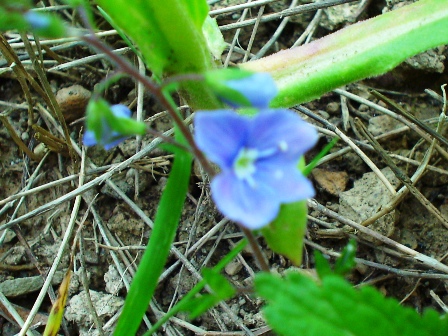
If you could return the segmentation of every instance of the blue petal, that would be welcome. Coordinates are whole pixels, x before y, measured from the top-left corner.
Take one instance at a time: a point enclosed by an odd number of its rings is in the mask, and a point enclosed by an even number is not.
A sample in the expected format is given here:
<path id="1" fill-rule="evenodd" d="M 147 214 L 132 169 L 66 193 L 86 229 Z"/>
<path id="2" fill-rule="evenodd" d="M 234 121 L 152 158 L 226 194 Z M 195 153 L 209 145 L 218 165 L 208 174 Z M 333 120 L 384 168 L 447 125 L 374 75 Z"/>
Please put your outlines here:
<path id="1" fill-rule="evenodd" d="M 126 118 L 130 118 L 132 113 L 130 109 L 126 106 L 122 104 L 114 104 L 116 105 L 112 105 L 110 108 L 112 112 L 115 116 L 116 117 Z"/>
<path id="2" fill-rule="evenodd" d="M 267 190 L 272 190 L 273 198 L 280 203 L 290 203 L 310 198 L 314 196 L 315 192 L 312 184 L 299 170 L 296 163 L 292 162 L 288 164 L 283 163 L 279 164 L 276 160 L 265 159 L 257 162 L 256 171 L 253 177 L 258 184 L 263 184 Z"/>
<path id="3" fill-rule="evenodd" d="M 315 128 L 291 111 L 284 109 L 278 109 L 274 110 L 262 110 L 255 116 L 251 125 L 251 129 L 247 144 L 249 148 L 253 148 L 262 151 L 274 148 L 284 147 L 282 152 L 280 150 L 277 156 L 283 160 L 290 161 L 298 161 L 299 157 L 314 146 L 318 139 L 318 134 Z"/>
<path id="4" fill-rule="evenodd" d="M 49 27 L 51 23 L 49 17 L 47 17 L 47 16 L 30 10 L 24 14 L 24 17 L 31 27 L 31 28 L 36 29 L 44 29 Z"/>
<path id="5" fill-rule="evenodd" d="M 211 184 L 212 197 L 218 209 L 227 217 L 252 230 L 260 228 L 270 223 L 277 215 L 280 208 L 280 204 L 276 198 L 272 190 L 268 189 L 261 183 L 256 189 L 252 188 L 245 182 L 237 178 L 231 169 L 223 172 L 214 178 Z"/>
<path id="6" fill-rule="evenodd" d="M 254 74 L 240 79 L 234 80 L 229 80 L 225 82 L 227 86 L 241 93 L 249 100 L 253 107 L 260 108 L 267 108 L 271 100 L 277 95 L 278 91 L 277 87 L 273 79 L 270 74 L 266 73 L 254 73 Z"/>
<path id="7" fill-rule="evenodd" d="M 195 132 L 195 140 L 197 145 L 207 156 L 210 160 L 218 165 L 223 169 L 232 167 L 233 161 L 240 150 L 245 144 L 249 128 L 250 118 L 240 116 L 230 110 L 217 110 L 215 111 L 197 111 L 194 118 Z"/>
<path id="8" fill-rule="evenodd" d="M 113 132 L 115 135 L 116 136 L 112 137 L 109 139 L 104 144 L 104 148 L 105 150 L 109 150 L 118 145 L 122 142 L 128 138 L 129 137 L 118 137 L 121 135 L 117 134 L 119 133 Z"/>
<path id="9" fill-rule="evenodd" d="M 90 147 L 88 146 L 93 146 L 97 144 L 97 143 L 94 132 L 90 131 L 91 130 L 86 130 L 83 136 L 83 141 L 84 145 Z"/>

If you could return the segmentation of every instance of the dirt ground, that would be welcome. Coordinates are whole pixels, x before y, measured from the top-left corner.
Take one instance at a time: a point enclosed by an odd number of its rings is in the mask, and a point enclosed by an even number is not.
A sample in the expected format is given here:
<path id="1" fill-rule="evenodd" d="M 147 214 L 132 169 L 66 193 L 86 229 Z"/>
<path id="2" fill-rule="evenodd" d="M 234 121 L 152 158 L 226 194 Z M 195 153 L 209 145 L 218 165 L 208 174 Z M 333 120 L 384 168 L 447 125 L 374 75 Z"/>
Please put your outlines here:
<path id="1" fill-rule="evenodd" d="M 3 126 L 0 131 L 0 226 L 15 220 L 17 224 L 0 232 L 0 290 L 24 320 L 33 306 L 39 307 L 34 321 L 36 334 L 43 331 L 51 305 L 51 299 L 69 266 L 73 238 L 79 228 L 81 243 L 74 250 L 73 274 L 62 333 L 69 335 L 100 335 L 98 328 L 107 336 L 116 321 L 140 256 L 151 232 L 150 225 L 170 169 L 172 155 L 155 146 L 154 136 L 148 135 L 139 141 L 131 138 L 109 152 L 95 146 L 86 150 L 84 185 L 138 153 L 143 154 L 82 193 L 79 201 L 62 198 L 79 187 L 80 154 L 68 152 L 60 122 L 48 112 L 48 101 L 27 83 L 25 91 L 17 77 L 25 76 L 10 65 L 10 53 L 16 55 L 30 77 L 41 83 L 21 37 L 14 31 L 2 34 L 10 48 L 0 55 L 0 115 Z M 447 302 L 446 272 L 425 262 L 418 262 L 418 255 L 443 263 L 448 249 L 448 156 L 446 143 L 431 147 L 431 137 L 426 130 L 418 132 L 400 108 L 435 130 L 442 107 L 440 86 L 448 81 L 446 66 L 447 48 L 441 47 L 410 59 L 388 74 L 347 86 L 304 105 L 311 113 L 301 115 L 319 128 L 321 136 L 318 146 L 309 154 L 308 159 L 319 152 L 338 132 L 347 135 L 331 151 L 311 176 L 317 192 L 315 199 L 310 202 L 309 225 L 302 269 L 313 269 L 313 250 L 318 249 L 331 257 L 341 250 L 351 235 L 358 241 L 358 264 L 348 279 L 356 286 L 372 284 L 385 294 L 421 311 L 428 306 L 443 312 L 443 302 Z M 222 56 L 223 63 L 232 65 L 317 39 L 362 19 L 370 18 L 414 1 L 384 0 L 360 1 L 321 10 L 295 14 L 280 28 L 286 17 L 259 24 L 253 44 L 248 50 L 254 25 L 239 29 L 235 24 L 240 20 L 281 12 L 289 7 L 291 1 L 277 1 L 263 7 L 254 7 L 246 12 L 235 10 L 215 15 L 214 11 L 248 2 L 244 0 L 212 1 L 212 16 L 217 18 L 229 47 Z M 243 237 L 239 229 L 216 211 L 209 196 L 208 181 L 195 166 L 185 207 L 174 246 L 184 258 L 171 254 L 147 316 L 150 323 L 172 306 L 199 281 L 201 267 L 214 265 Z M 85 105 L 94 87 L 113 67 L 104 57 L 92 58 L 93 51 L 78 42 L 64 41 L 43 41 L 44 73 L 49 85 L 37 84 L 55 95 L 63 112 L 70 136 L 79 147 Z M 180 313 L 159 335 L 271 335 L 261 313 L 262 302 L 244 293 L 193 321 Z M 131 79 L 122 79 L 106 92 L 109 102 L 129 105 L 134 112 L 140 106 L 147 123 L 159 131 L 167 131 L 173 127 L 168 117 L 148 93 L 139 92 Z M 259 270 L 249 249 L 226 268 L 225 274 L 236 287 L 249 287 L 253 274 Z M 421 197 L 408 192 L 391 168 L 370 143 L 364 142 L 354 118 L 362 121 L 387 152 L 393 166 L 397 166 L 405 177 L 412 178 Z M 2 335 L 15 335 L 20 329 L 2 299 L 0 305 L 0 328 Z M 260 238 L 260 243 L 273 271 L 282 273 L 292 266 L 288 260 L 271 252 Z M 362 223 L 389 206 L 391 211 L 367 226 L 377 232 L 377 238 L 354 227 L 349 223 Z M 43 280 L 59 255 L 49 293 L 39 301 Z M 124 43 L 114 34 L 104 38 L 114 49 L 125 48 Z M 78 22 L 69 9 L 60 13 L 69 21 Z M 371 92 L 373 88 L 391 100 L 395 106 Z M 138 66 L 136 58 L 130 51 L 123 53 Z M 101 20 L 98 25 L 104 32 L 111 28 Z M 378 177 L 384 176 L 393 192 Z M 99 317 L 95 320 L 89 300 Z M 51 6 L 46 0 L 38 5 Z M 142 323 L 141 334 L 148 328 Z M 183 108 L 186 117 L 192 112 Z M 301 0 L 292 3 L 302 5 Z"/>

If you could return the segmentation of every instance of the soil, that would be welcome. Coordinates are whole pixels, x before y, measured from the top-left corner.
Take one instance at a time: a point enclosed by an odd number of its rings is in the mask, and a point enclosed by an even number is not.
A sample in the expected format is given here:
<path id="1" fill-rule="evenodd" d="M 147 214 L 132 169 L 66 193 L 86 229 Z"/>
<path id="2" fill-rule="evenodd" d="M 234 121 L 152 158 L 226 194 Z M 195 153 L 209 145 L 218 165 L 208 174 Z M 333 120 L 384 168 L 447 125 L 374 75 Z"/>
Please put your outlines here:
<path id="1" fill-rule="evenodd" d="M 27 215 L 26 219 L 0 233 L 0 289 L 25 320 L 36 301 L 45 276 L 59 253 L 64 249 L 53 280 L 53 293 L 69 267 L 73 270 L 63 332 L 68 335 L 99 335 L 86 295 L 87 288 L 105 334 L 110 334 L 126 294 L 126 290 L 151 231 L 148 223 L 153 218 L 170 169 L 172 155 L 159 148 L 148 150 L 142 158 L 114 173 L 110 179 L 83 193 L 79 209 L 74 212 L 75 228 L 65 248 L 61 248 L 71 221 L 75 200 L 55 201 L 77 188 L 81 162 L 77 154 L 70 155 L 59 128 L 61 124 L 49 111 L 48 102 L 35 89 L 30 89 L 33 106 L 30 119 L 27 99 L 14 71 L 2 55 L 1 60 L 0 104 L 3 126 L 0 130 L 0 226 Z M 362 158 L 351 150 L 345 141 L 341 141 L 331 150 L 332 158 L 320 164 L 311 177 L 316 188 L 316 202 L 337 213 L 336 217 L 315 208 L 310 208 L 310 219 L 302 269 L 313 269 L 313 249 L 318 248 L 329 255 L 342 249 L 348 241 L 348 234 L 354 234 L 358 243 L 357 257 L 367 262 L 360 262 L 349 278 L 354 285 L 373 284 L 384 293 L 420 311 L 428 307 L 443 311 L 434 298 L 438 296 L 444 303 L 448 301 L 446 285 L 442 278 L 431 276 L 439 270 L 417 262 L 400 251 L 346 225 L 344 219 L 362 223 L 396 199 Z M 376 150 L 362 144 L 354 119 L 359 117 L 374 135 L 382 135 L 381 144 L 401 171 L 409 178 L 415 174 L 430 146 L 415 131 L 403 128 L 403 123 L 379 112 L 376 106 L 397 110 L 371 93 L 370 89 L 377 89 L 403 109 L 434 128 L 443 106 L 439 100 L 424 90 L 430 89 L 441 94 L 440 85 L 447 81 L 446 49 L 441 47 L 410 59 L 388 74 L 346 86 L 346 90 L 377 105 L 371 106 L 347 99 L 334 91 L 304 106 L 348 136 L 398 191 L 403 185 Z M 218 226 L 217 230 L 206 237 L 201 245 L 186 256 L 187 262 L 180 262 L 171 254 L 147 317 L 152 322 L 187 293 L 199 280 L 198 272 L 202 267 L 215 265 L 243 236 L 234 224 L 223 219 L 210 200 L 207 180 L 196 165 L 174 246 L 183 253 Z M 93 89 L 113 67 L 103 58 L 87 62 L 85 58 L 93 54 L 90 49 L 77 43 L 45 53 L 45 74 L 52 92 L 57 98 L 67 123 L 70 136 L 79 146 L 85 105 Z M 407 193 L 387 214 L 369 226 L 383 236 L 443 263 L 448 249 L 448 229 L 426 204 Z M 271 334 L 261 314 L 262 302 L 244 293 L 192 321 L 181 313 L 160 334 L 267 335 Z M 319 38 L 359 20 L 375 16 L 414 1 L 365 1 L 365 8 L 357 2 L 323 10 L 318 23 L 304 42 Z M 442 216 L 448 222 L 448 185 L 447 156 L 435 149 L 423 174 L 415 186 Z M 146 135 L 139 143 L 131 138 L 109 152 L 95 146 L 86 150 L 86 183 L 140 151 L 151 147 L 154 136 Z M 294 15 L 265 55 L 291 47 L 308 27 L 317 12 Z M 254 272 L 260 270 L 248 249 L 225 269 L 225 275 L 238 287 L 249 287 Z M 137 104 L 137 86 L 129 79 L 121 79 L 108 90 L 105 97 L 109 102 L 129 105 L 134 112 Z M 170 130 L 172 123 L 147 92 L 143 100 L 143 116 L 158 131 Z M 240 29 L 234 52 L 225 51 L 221 60 L 232 65 L 243 61 L 253 26 Z M 12 31 L 3 34 L 29 74 L 39 82 L 19 35 Z M 260 24 L 250 53 L 257 56 L 282 21 L 276 20 Z M 260 243 L 272 269 L 281 273 L 293 266 L 282 256 L 272 253 L 261 238 Z M 21 329 L 0 303 L 1 335 L 13 335 Z M 35 332 L 42 332 L 52 304 L 48 294 L 41 304 L 34 322 L 39 324 Z M 241 10 L 215 16 L 220 26 L 237 22 L 243 15 Z M 278 12 L 289 7 L 290 1 L 276 1 L 264 7 L 264 14 Z M 318 146 L 308 156 L 309 160 L 332 139 L 332 135 L 323 128 Z M 11 201 L 15 194 L 57 181 L 61 182 L 48 188 Z M 74 261 L 70 266 L 71 243 L 79 226 L 83 242 L 74 248 Z M 226 8 L 246 1 L 215 1 L 211 9 Z M 105 39 L 116 50 L 125 44 L 115 35 Z M 222 31 L 226 42 L 232 43 L 236 29 Z M 259 6 L 248 11 L 246 18 L 257 18 Z M 302 116 L 318 127 L 325 127 L 311 116 Z M 50 203 L 49 211 L 36 213 L 32 211 Z M 124 56 L 136 63 L 136 57 L 129 52 Z M 128 196 L 134 205 L 123 201 L 123 194 Z M 343 117 L 342 109 L 349 110 L 348 118 Z M 68 19 L 71 14 L 66 11 L 60 13 Z M 56 47 L 61 44 L 49 42 L 48 47 Z M 109 29 L 103 21 L 100 29 Z M 142 324 L 141 335 L 148 328 Z M 190 111 L 184 108 L 185 118 Z"/>

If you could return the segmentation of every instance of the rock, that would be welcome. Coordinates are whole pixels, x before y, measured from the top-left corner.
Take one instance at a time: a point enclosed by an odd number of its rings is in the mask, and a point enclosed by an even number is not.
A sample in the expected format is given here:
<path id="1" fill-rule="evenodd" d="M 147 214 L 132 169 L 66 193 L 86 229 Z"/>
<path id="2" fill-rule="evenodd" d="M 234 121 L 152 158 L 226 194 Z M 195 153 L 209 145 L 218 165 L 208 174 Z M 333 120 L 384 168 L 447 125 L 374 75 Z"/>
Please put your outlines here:
<path id="1" fill-rule="evenodd" d="M 340 194 L 340 208 L 339 213 L 343 216 L 359 223 L 369 218 L 380 210 L 384 206 L 390 202 L 393 197 L 376 175 L 374 172 L 364 174 L 361 179 L 356 181 L 353 188 Z M 394 232 L 395 228 L 395 224 L 398 218 L 398 213 L 394 210 L 380 218 L 369 227 L 387 237 L 390 237 Z M 381 170 L 385 176 L 396 189 L 399 185 L 399 181 L 395 176 L 390 168 L 388 167 Z"/>
<path id="2" fill-rule="evenodd" d="M 26 257 L 26 251 L 24 246 L 18 245 L 20 246 L 15 246 L 10 250 L 8 254 L 4 260 L 4 263 L 8 265 L 17 265 L 21 264 L 25 261 Z"/>
<path id="3" fill-rule="evenodd" d="M 109 265 L 109 269 L 108 270 L 104 275 L 105 286 L 105 290 L 109 293 L 115 295 L 122 289 L 124 288 L 124 283 L 119 273 L 115 267 L 114 265 Z"/>
<path id="4" fill-rule="evenodd" d="M 373 134 L 375 136 L 386 133 L 393 130 L 403 126 L 403 124 L 397 120 L 386 115 L 378 115 L 380 116 L 376 116 L 369 119 L 369 124 L 368 128 L 369 132 Z"/>
<path id="5" fill-rule="evenodd" d="M 324 190 L 332 195 L 337 196 L 342 192 L 345 191 L 349 178 L 347 172 L 336 172 L 325 170 L 326 169 L 315 168 L 312 172 L 313 177 L 316 181 Z"/>
<path id="6" fill-rule="evenodd" d="M 74 85 L 69 87 L 59 90 L 56 95 L 56 100 L 60 107 L 66 121 L 69 122 L 73 121 L 83 116 L 91 95 L 90 91 L 86 89 L 80 85 Z"/>
<path id="7" fill-rule="evenodd" d="M 44 281 L 41 276 L 31 276 L 33 277 L 18 278 L 10 280 L 6 280 L 0 283 L 0 291 L 7 297 L 15 297 L 31 293 L 39 290 L 42 288 Z M 51 284 L 56 285 L 61 283 L 64 276 L 64 272 L 56 272 Z"/>
<path id="8" fill-rule="evenodd" d="M 68 321 L 74 322 L 79 326 L 85 328 L 90 328 L 93 323 L 93 319 L 90 312 L 87 302 L 87 293 L 83 291 L 77 295 L 73 296 L 70 300 L 65 312 L 65 316 Z M 99 318 L 101 318 L 104 322 L 105 318 L 111 317 L 123 306 L 124 302 L 123 298 L 91 290 L 89 292 L 94 307 Z"/>
<path id="9" fill-rule="evenodd" d="M 359 4 L 357 3 L 347 3 L 343 4 L 326 8 L 323 10 L 325 15 L 322 18 L 319 23 L 320 26 L 332 31 L 336 28 L 340 27 L 342 25 L 346 25 L 347 23 L 351 23 L 355 22 L 356 18 L 355 16 L 358 10 Z"/>
<path id="10" fill-rule="evenodd" d="M 225 272 L 230 276 L 236 275 L 242 268 L 243 265 L 242 264 L 239 260 L 236 260 L 229 263 L 225 266 Z"/>

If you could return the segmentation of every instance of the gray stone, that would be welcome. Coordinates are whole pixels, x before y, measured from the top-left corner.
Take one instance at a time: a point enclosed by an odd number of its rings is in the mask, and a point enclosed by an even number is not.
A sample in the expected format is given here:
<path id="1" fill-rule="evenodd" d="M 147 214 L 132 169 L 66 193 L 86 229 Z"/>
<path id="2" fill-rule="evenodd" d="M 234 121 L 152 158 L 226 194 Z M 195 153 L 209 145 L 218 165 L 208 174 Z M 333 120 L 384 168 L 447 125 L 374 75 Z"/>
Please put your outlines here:
<path id="1" fill-rule="evenodd" d="M 374 172 L 364 174 L 362 178 L 356 181 L 353 188 L 340 194 L 340 206 L 339 213 L 345 217 L 359 223 L 371 217 L 392 200 L 393 197 L 382 182 L 381 182 Z M 396 222 L 398 218 L 398 213 L 394 210 L 370 224 L 370 228 L 375 230 L 389 238 L 394 232 Z M 390 168 L 387 167 L 381 170 L 384 175 L 395 188 L 399 186 L 399 181 L 395 176 Z"/>

